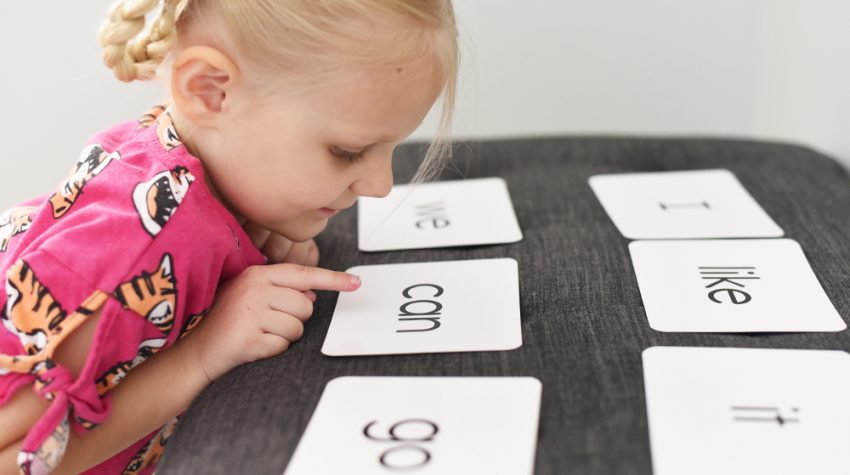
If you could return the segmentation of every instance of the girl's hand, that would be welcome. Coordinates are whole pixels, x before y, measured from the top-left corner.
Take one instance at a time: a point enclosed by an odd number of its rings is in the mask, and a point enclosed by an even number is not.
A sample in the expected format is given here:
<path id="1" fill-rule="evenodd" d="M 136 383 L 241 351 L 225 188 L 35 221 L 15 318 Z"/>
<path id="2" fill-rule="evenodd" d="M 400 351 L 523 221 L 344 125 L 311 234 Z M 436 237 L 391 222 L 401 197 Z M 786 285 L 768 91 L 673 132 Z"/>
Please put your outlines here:
<path id="1" fill-rule="evenodd" d="M 268 231 L 250 222 L 246 222 L 243 227 L 256 247 L 265 255 L 270 264 L 283 263 L 290 263 L 314 267 L 319 263 L 319 251 L 314 239 L 304 242 L 294 242 L 279 234 Z"/>
<path id="2" fill-rule="evenodd" d="M 345 291 L 355 291 L 360 285 L 360 278 L 350 274 L 319 268 L 285 263 L 250 267 L 221 287 L 209 313 L 195 331 L 186 338 L 187 342 L 192 341 L 194 352 L 200 368 L 211 382 L 232 368 L 245 363 L 279 354 L 300 338 L 303 332 L 303 322 L 311 316 L 316 296 L 310 289 Z"/>

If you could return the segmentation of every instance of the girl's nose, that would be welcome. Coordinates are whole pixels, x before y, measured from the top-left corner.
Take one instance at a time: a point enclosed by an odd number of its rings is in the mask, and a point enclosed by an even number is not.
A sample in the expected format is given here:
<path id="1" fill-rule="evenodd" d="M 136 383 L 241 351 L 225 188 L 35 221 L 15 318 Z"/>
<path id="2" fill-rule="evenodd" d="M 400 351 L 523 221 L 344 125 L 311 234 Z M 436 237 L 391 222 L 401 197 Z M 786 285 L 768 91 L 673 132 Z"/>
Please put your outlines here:
<path id="1" fill-rule="evenodd" d="M 364 163 L 364 166 L 358 178 L 350 187 L 351 191 L 356 195 L 361 196 L 381 198 L 387 196 L 392 189 L 393 185 L 392 158 L 391 153 L 388 157 L 380 159 L 376 157 L 372 164 Z"/>

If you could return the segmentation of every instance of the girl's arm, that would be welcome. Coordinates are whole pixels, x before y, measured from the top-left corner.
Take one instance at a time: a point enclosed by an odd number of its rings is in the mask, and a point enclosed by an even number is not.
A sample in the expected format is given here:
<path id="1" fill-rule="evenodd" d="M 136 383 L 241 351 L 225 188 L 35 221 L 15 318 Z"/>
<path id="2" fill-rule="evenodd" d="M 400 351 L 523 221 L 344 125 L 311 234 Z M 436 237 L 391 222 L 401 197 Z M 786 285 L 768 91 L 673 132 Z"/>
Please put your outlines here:
<path id="1" fill-rule="evenodd" d="M 76 474 L 94 466 L 124 449 L 164 424 L 187 408 L 192 400 L 209 382 L 195 356 L 195 342 L 191 334 L 172 347 L 153 356 L 130 372 L 126 377 L 112 392 L 112 411 L 109 418 L 94 430 L 81 437 L 73 430 L 61 463 L 53 474 Z M 16 457 L 22 443 L 21 439 L 0 451 L 0 474 L 17 474 Z"/>
<path id="2" fill-rule="evenodd" d="M 283 352 L 303 334 L 303 321 L 311 316 L 316 295 L 309 289 L 344 291 L 353 291 L 360 287 L 360 278 L 345 273 L 287 263 L 251 267 L 226 283 L 216 294 L 215 303 L 209 313 L 193 332 L 167 349 L 155 354 L 131 371 L 112 392 L 112 408 L 110 416 L 95 429 L 81 437 L 72 431 L 62 462 L 54 473 L 61 474 L 74 474 L 96 465 L 124 449 L 161 426 L 186 409 L 195 396 L 208 384 L 236 366 Z M 23 438 L 0 450 L 0 474 L 17 473 L 15 461 Z M 73 360 L 86 352 L 68 349 L 70 356 L 63 361 L 57 356 L 57 361 L 75 367 Z M 77 336 L 82 341 L 90 341 L 90 336 L 80 336 L 73 333 L 69 340 Z M 67 340 L 62 343 L 74 346 Z"/>

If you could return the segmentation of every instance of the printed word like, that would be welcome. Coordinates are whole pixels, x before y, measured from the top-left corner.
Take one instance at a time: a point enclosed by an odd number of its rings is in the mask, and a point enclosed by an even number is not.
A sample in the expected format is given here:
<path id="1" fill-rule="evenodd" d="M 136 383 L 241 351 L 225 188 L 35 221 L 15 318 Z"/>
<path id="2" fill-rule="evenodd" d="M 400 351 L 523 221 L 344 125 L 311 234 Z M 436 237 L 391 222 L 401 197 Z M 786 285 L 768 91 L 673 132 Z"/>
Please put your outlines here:
<path id="1" fill-rule="evenodd" d="M 390 448 L 383 452 L 379 458 L 380 465 L 386 469 L 396 471 L 408 471 L 421 468 L 428 464 L 431 459 L 431 454 L 423 445 L 433 442 L 435 437 L 439 431 L 439 427 L 435 423 L 425 419 L 405 419 L 395 423 L 388 428 L 386 434 L 380 437 L 373 435 L 373 428 L 378 422 L 377 420 L 369 422 L 363 429 L 363 434 L 366 438 L 379 443 L 401 444 Z"/>
<path id="2" fill-rule="evenodd" d="M 436 202 L 423 204 L 414 206 L 415 213 L 417 220 L 414 225 L 419 229 L 442 229 L 448 227 L 450 224 L 445 207 L 444 201 L 438 201 Z"/>
<path id="3" fill-rule="evenodd" d="M 399 322 L 426 322 L 424 327 L 417 328 L 396 330 L 397 333 L 414 332 L 427 332 L 435 330 L 441 326 L 440 317 L 443 305 L 435 299 L 443 295 L 444 289 L 439 285 L 427 283 L 422 283 L 409 286 L 402 291 L 403 298 L 414 299 L 406 302 L 399 307 Z"/>
<path id="4" fill-rule="evenodd" d="M 702 279 L 708 281 L 707 289 L 713 289 L 706 294 L 712 302 L 720 304 L 724 303 L 724 297 L 728 303 L 737 305 L 746 304 L 752 300 L 752 296 L 745 290 L 748 280 L 761 279 L 755 275 L 755 267 L 706 267 L 698 267 Z"/>
<path id="5" fill-rule="evenodd" d="M 795 407 L 791 407 L 788 415 L 783 415 L 782 411 L 779 407 L 757 406 L 731 406 L 730 408 L 733 414 L 733 420 L 737 422 L 764 422 L 777 423 L 780 428 L 790 423 L 799 423 L 799 408 Z"/>

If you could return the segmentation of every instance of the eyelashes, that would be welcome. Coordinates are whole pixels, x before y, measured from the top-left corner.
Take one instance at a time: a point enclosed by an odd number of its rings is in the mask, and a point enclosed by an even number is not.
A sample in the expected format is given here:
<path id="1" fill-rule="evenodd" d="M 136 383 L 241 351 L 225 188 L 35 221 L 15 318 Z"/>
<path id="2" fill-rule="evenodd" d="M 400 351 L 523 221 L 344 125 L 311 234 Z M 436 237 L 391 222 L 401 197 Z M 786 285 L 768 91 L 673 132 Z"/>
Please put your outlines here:
<path id="1" fill-rule="evenodd" d="M 360 161 L 364 158 L 366 153 L 366 149 L 355 152 L 348 150 L 343 149 L 339 147 L 333 146 L 329 148 L 331 153 L 332 154 L 337 157 L 345 159 L 352 163 Z"/>

